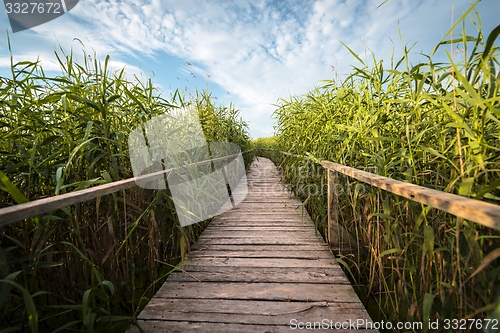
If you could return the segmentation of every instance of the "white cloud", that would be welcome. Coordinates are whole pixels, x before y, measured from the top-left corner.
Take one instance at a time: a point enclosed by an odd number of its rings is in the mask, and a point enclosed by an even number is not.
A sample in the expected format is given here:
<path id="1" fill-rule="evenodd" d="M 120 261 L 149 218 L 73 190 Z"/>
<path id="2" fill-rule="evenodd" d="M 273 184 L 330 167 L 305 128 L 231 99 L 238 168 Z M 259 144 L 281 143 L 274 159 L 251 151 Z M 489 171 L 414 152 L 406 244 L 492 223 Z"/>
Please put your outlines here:
<path id="1" fill-rule="evenodd" d="M 57 40 L 65 47 L 76 47 L 73 38 L 78 37 L 83 40 L 86 48 L 92 48 L 100 57 L 109 54 L 119 68 L 124 66 L 119 61 L 121 55 L 151 62 L 162 52 L 179 57 L 193 63 L 193 67 L 184 70 L 208 79 L 230 92 L 230 96 L 236 107 L 242 109 L 244 118 L 250 122 L 253 136 L 272 134 L 271 115 L 278 98 L 288 98 L 289 93 L 301 94 L 319 84 L 319 80 L 331 78 L 337 73 L 341 75 L 349 73 L 352 65 L 360 65 L 340 43 L 344 42 L 363 59 L 371 63 L 371 54 L 365 55 L 366 48 L 372 50 L 378 59 L 388 60 L 393 47 L 398 58 L 402 53 L 398 33 L 400 27 L 405 43 L 420 42 L 414 52 L 430 52 L 451 24 L 450 2 L 445 4 L 437 0 L 414 0 L 390 1 L 376 9 L 381 1 L 341 0 L 318 0 L 314 2 L 292 1 L 283 2 L 242 0 L 237 2 L 203 1 L 153 0 L 143 5 L 131 0 L 89 0 L 79 4 L 70 14 L 33 30 L 43 35 L 49 45 L 54 36 L 46 32 L 56 31 Z M 467 0 L 453 0 L 457 19 L 469 4 Z M 141 73 L 138 67 L 127 65 L 127 72 Z M 6 62 L 1 58 L 0 67 Z M 168 86 L 166 78 L 162 84 Z"/>

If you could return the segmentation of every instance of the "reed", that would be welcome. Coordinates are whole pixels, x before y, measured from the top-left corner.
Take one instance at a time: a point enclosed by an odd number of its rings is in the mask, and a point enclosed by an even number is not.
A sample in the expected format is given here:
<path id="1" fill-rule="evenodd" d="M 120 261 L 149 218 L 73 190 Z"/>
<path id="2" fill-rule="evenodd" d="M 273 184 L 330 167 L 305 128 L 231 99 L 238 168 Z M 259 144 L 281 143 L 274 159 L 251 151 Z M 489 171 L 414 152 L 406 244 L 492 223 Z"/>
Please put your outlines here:
<path id="1" fill-rule="evenodd" d="M 147 190 L 135 187 L 12 225 L 0 229 L 0 332 L 82 332 L 118 332 L 127 328 L 176 264 L 189 252 L 189 248 L 204 228 L 206 222 L 183 228 L 179 226 L 172 200 L 167 190 Z M 62 51 L 55 52 L 62 72 L 59 76 L 47 76 L 38 62 L 11 63 L 12 78 L 0 77 L 0 207 L 21 203 L 132 177 L 127 141 L 129 132 L 151 118 L 184 105 L 193 105 L 198 109 L 207 141 L 236 142 L 244 151 L 248 145 L 247 124 L 240 119 L 238 110 L 233 107 L 216 106 L 209 92 L 198 92 L 189 101 L 177 90 L 168 98 L 163 98 L 150 80 L 127 80 L 125 70 L 113 71 L 109 69 L 109 56 L 102 62 L 95 60 L 89 61 L 90 55 L 83 54 L 84 63 L 77 62 L 73 54 Z"/>
<path id="2" fill-rule="evenodd" d="M 498 204 L 500 200 L 500 103 L 499 48 L 494 44 L 500 32 L 500 25 L 485 37 L 479 24 L 480 18 L 473 5 L 460 19 L 424 61 L 413 65 L 406 47 L 402 59 L 392 59 L 388 68 L 372 54 L 372 63 L 366 63 L 351 51 L 359 64 L 345 80 L 326 80 L 323 85 L 302 96 L 294 96 L 279 101 L 274 116 L 277 122 L 275 138 L 253 142 L 260 146 L 271 146 L 288 153 L 313 157 L 308 159 L 272 153 L 271 157 L 280 165 L 293 191 L 301 196 L 321 232 L 326 234 L 326 174 L 313 159 L 325 159 L 407 182 Z M 349 270 L 354 284 L 359 286 L 373 316 L 394 321 L 422 321 L 438 319 L 500 318 L 500 234 L 496 231 L 368 186 L 347 177 L 340 176 L 341 223 L 367 247 L 368 255 L 343 255 L 339 259 Z M 448 63 L 437 63 L 432 60 L 437 49 L 448 49 L 450 45 L 458 46 L 464 59 L 458 60 L 448 51 Z M 467 19 L 478 29 L 473 37 L 465 28 Z M 463 31 L 458 39 L 450 34 L 461 23 Z"/>

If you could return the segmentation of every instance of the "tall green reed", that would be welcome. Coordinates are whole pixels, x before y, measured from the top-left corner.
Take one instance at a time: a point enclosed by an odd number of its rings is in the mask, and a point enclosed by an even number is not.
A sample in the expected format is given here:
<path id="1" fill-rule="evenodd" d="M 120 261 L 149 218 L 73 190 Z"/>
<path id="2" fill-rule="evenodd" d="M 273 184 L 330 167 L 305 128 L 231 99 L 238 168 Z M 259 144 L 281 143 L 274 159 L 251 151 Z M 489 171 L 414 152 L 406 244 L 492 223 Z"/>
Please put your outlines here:
<path id="1" fill-rule="evenodd" d="M 32 219 L 12 224 L 0 230 L 0 309 L 0 332 L 31 331 L 118 331 L 127 327 L 175 265 L 189 250 L 189 246 L 202 231 L 206 223 L 180 228 L 169 191 L 153 191 L 136 187 L 72 206 Z M 246 124 L 239 117 L 239 111 L 232 107 L 215 106 L 209 92 L 198 93 L 193 100 L 188 100 L 177 90 L 168 98 L 163 98 L 150 79 L 128 81 L 124 70 L 111 71 L 109 55 L 101 62 L 83 53 L 84 64 L 77 62 L 73 53 L 66 54 L 61 50 L 55 54 L 62 70 L 59 76 L 47 76 L 38 62 L 20 62 L 11 64 L 12 78 L 0 77 L 0 208 L 132 177 L 127 141 L 129 132 L 151 118 L 179 107 L 192 104 L 198 109 L 207 141 L 226 141 L 238 143 L 244 151 L 249 141 Z"/>
<path id="2" fill-rule="evenodd" d="M 412 66 L 409 56 L 411 49 L 404 48 L 402 58 L 392 62 L 388 69 L 372 55 L 372 63 L 368 65 L 351 52 L 361 64 L 344 81 L 332 80 L 302 96 L 280 101 L 274 115 L 277 121 L 275 145 L 285 152 L 301 155 L 310 154 L 318 159 L 325 159 L 419 185 L 495 203 L 500 201 L 500 109 L 498 48 L 495 44 L 500 31 L 498 26 L 485 38 L 479 24 L 474 23 L 478 30 L 476 37 L 467 34 L 465 20 L 474 12 L 473 22 L 481 22 L 473 4 L 425 60 Z M 394 321 L 469 318 L 500 315 L 499 264 L 500 234 L 496 231 L 376 189 L 346 177 L 341 177 L 341 221 L 368 249 L 368 256 L 345 255 L 342 260 L 350 262 L 359 282 L 376 302 L 382 316 Z M 326 190 L 311 194 L 307 189 L 308 183 L 324 190 L 325 176 L 310 159 L 274 155 L 295 192 L 303 197 L 321 231 L 326 231 Z M 460 45 L 464 60 L 457 61 L 448 53 L 449 63 L 436 63 L 432 60 L 437 50 L 447 48 L 451 43 Z M 461 22 L 462 30 L 460 37 L 447 39 Z"/>

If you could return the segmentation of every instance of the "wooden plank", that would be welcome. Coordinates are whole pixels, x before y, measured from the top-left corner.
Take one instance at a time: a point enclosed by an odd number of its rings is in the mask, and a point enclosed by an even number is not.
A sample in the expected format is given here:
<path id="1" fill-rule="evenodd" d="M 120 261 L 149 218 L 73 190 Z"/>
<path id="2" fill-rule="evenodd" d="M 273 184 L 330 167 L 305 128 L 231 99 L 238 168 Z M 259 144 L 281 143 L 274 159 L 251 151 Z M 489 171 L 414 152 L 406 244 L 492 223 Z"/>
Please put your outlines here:
<path id="1" fill-rule="evenodd" d="M 228 323 L 268 325 L 290 326 L 292 319 L 302 322 L 320 322 L 326 319 L 336 322 L 348 322 L 354 318 L 361 319 L 360 324 L 357 328 L 366 328 L 366 322 L 370 321 L 370 317 L 366 313 L 365 309 L 358 303 L 299 302 L 288 302 L 227 300 L 223 302 L 205 299 L 180 299 L 156 298 L 151 303 L 151 307 L 141 313 L 138 319 L 158 319 L 168 321 L 183 321 L 213 323 Z"/>
<path id="2" fill-rule="evenodd" d="M 229 233 L 236 232 L 240 233 L 243 232 L 255 233 L 264 234 L 268 232 L 268 231 L 286 233 L 314 233 L 314 226 L 308 225 L 289 226 L 271 225 L 255 226 L 257 225 L 251 226 L 241 226 L 235 225 L 237 226 L 218 226 L 219 232 L 225 232 Z"/>
<path id="3" fill-rule="evenodd" d="M 331 310 L 340 314 L 349 313 L 353 311 L 365 312 L 363 305 L 359 303 L 343 303 L 311 302 L 307 303 L 301 302 L 250 301 L 238 300 L 229 300 L 222 302 L 212 299 L 189 299 L 167 298 L 158 298 L 153 301 L 154 309 L 148 309 L 149 311 L 141 314 L 140 318 L 149 319 L 156 317 L 146 313 L 156 312 L 160 309 L 166 309 L 170 312 L 177 312 L 182 313 L 186 312 L 197 313 L 230 314 L 255 314 L 253 315 L 265 314 L 270 317 L 275 316 L 295 314 L 307 312 L 318 308 Z M 164 314 L 158 312 L 158 317 L 165 318 Z"/>
<path id="4" fill-rule="evenodd" d="M 267 207 L 271 208 L 278 207 L 282 208 L 299 209 L 303 206 L 301 202 L 294 203 L 290 202 L 289 198 L 278 201 L 273 201 L 276 199 L 275 198 L 262 202 L 262 198 L 260 196 L 259 198 L 261 201 L 259 204 L 259 200 L 251 200 L 253 201 L 248 200 L 248 198 L 242 201 L 236 208 L 251 208 L 251 207 L 256 205 L 256 204 L 261 207 Z"/>
<path id="5" fill-rule="evenodd" d="M 233 231 L 241 230 L 239 231 L 249 230 L 247 231 L 255 230 L 259 230 L 264 231 L 266 227 L 274 231 L 286 230 L 297 231 L 305 230 L 314 233 L 315 231 L 315 226 L 309 223 L 297 221 L 289 221 L 285 223 L 276 221 L 265 221 L 245 222 L 231 221 L 227 221 L 223 224 L 219 223 L 214 223 L 213 227 L 221 228 L 219 229 L 224 230 Z"/>
<path id="6" fill-rule="evenodd" d="M 289 214 L 295 214 L 296 211 L 301 212 L 301 210 L 300 209 L 290 208 L 267 208 L 266 211 L 266 215 L 277 214 L 285 216 Z M 241 214 L 243 215 L 247 214 L 254 215 L 259 215 L 261 214 L 256 214 L 255 209 L 255 208 L 256 207 L 252 208 L 249 207 L 248 209 L 235 209 L 230 212 L 234 214 L 235 215 Z"/>
<path id="7" fill-rule="evenodd" d="M 258 246 L 251 244 L 212 244 L 209 246 L 203 247 L 196 244 L 191 247 L 192 252 L 209 250 L 216 251 L 279 251 L 288 251 L 299 250 L 307 252 L 308 251 L 320 251 L 329 252 L 329 247 L 325 244 L 317 243 L 319 244 L 305 244 L 283 245 L 262 245 Z"/>
<path id="8" fill-rule="evenodd" d="M 261 199 L 259 201 L 260 197 L 255 197 L 251 199 L 249 198 L 248 198 L 243 201 L 242 204 L 256 204 L 256 203 L 264 207 L 270 204 L 281 204 L 286 207 L 300 207 L 302 206 L 302 202 L 298 201 L 293 201 L 289 198 L 281 200 L 276 200 L 275 196 L 271 199 L 264 202 L 263 203 Z"/>
<path id="9" fill-rule="evenodd" d="M 271 212 L 265 211 L 257 213 L 254 209 L 253 211 L 248 211 L 244 212 L 242 211 L 238 212 L 234 211 L 230 211 L 225 217 L 228 218 L 236 217 L 240 217 L 244 219 L 247 217 L 259 216 L 264 217 L 271 217 L 275 219 L 281 218 L 285 218 L 290 214 L 300 214 L 297 216 L 300 216 L 305 215 L 305 211 L 299 210 L 290 211 L 286 212 L 280 212 L 279 216 L 276 212 Z"/>
<path id="10" fill-rule="evenodd" d="M 240 212 L 236 214 L 231 211 L 226 212 L 213 221 L 219 221 L 232 220 L 230 219 L 245 221 L 252 221 L 255 219 L 269 219 L 273 221 L 293 221 L 302 220 L 313 221 L 308 217 L 306 217 L 305 211 L 300 210 L 296 210 L 290 214 L 284 214 L 280 215 L 267 213 L 266 211 L 258 212 L 254 210 L 253 212 Z"/>
<path id="11" fill-rule="evenodd" d="M 250 203 L 250 201 L 256 203 L 260 200 L 261 202 L 278 200 L 283 201 L 290 200 L 290 198 L 288 194 L 282 195 L 274 194 L 268 193 L 270 194 L 263 193 L 259 193 L 259 195 L 248 194 L 245 198 L 239 198 L 244 200 L 241 202 L 243 203 L 248 200 Z M 300 204 L 302 203 L 297 203 Z"/>
<path id="12" fill-rule="evenodd" d="M 257 214 L 254 212 L 247 212 L 235 213 L 227 214 L 223 220 L 217 220 L 214 222 L 229 221 L 237 222 L 239 221 L 243 222 L 244 221 L 252 222 L 258 220 L 270 222 L 274 222 L 291 221 L 298 222 L 302 221 L 311 225 L 313 225 L 311 219 L 302 218 L 301 212 L 291 212 L 286 213 L 280 212 L 278 215 L 276 212 L 273 214 L 269 213 L 263 214 Z M 295 218 L 286 217 L 291 215 Z"/>
<path id="13" fill-rule="evenodd" d="M 287 230 L 279 231 L 267 231 L 263 232 L 258 230 L 229 231 L 214 229 L 210 229 L 203 233 L 203 237 L 207 238 L 210 237 L 241 238 L 244 237 L 254 237 L 258 238 L 262 237 L 269 238 L 275 238 L 283 236 L 289 238 L 306 238 L 316 239 L 320 238 L 307 230 L 299 231 L 291 231 Z"/>
<path id="14" fill-rule="evenodd" d="M 260 220 L 249 222 L 251 221 L 241 221 L 228 220 L 224 221 L 220 221 L 212 222 L 211 225 L 225 230 L 236 229 L 243 230 L 252 228 L 255 229 L 261 229 L 270 228 L 270 230 L 277 229 L 275 230 L 287 229 L 292 230 L 301 228 L 305 228 L 315 230 L 315 226 L 309 222 L 305 221 L 303 222 L 299 220 L 293 221 L 274 221 Z"/>
<path id="15" fill-rule="evenodd" d="M 259 267 L 263 268 L 270 267 L 298 267 L 306 269 L 314 267 L 317 268 L 323 268 L 330 267 L 333 265 L 338 265 L 336 260 L 332 255 L 330 260 L 309 258 L 310 259 L 274 258 L 209 258 L 211 257 L 203 258 L 199 258 L 195 257 L 189 260 L 189 266 L 203 265 L 206 266 L 235 267 Z"/>
<path id="16" fill-rule="evenodd" d="M 332 258 L 332 254 L 324 249 L 321 249 L 305 251 L 300 247 L 296 247 L 292 250 L 270 250 L 261 248 L 257 249 L 241 250 L 242 249 L 226 250 L 215 250 L 210 247 L 209 249 L 195 252 L 191 254 L 191 258 L 206 257 L 219 257 L 242 258 L 292 258 L 296 259 L 299 258 L 330 259 Z"/>
<path id="17" fill-rule="evenodd" d="M 251 332 L 274 333 L 290 333 L 291 329 L 290 325 L 286 326 L 268 325 L 239 324 L 227 323 L 187 322 L 189 321 L 173 322 L 157 320 L 143 320 L 141 324 L 142 329 L 147 332 L 162 332 L 175 333 L 194 332 L 198 333 L 202 332 L 233 333 L 247 333 Z M 345 329 L 334 330 L 337 333 L 352 333 L 356 332 L 355 330 Z M 366 333 L 375 333 L 379 331 L 375 330 L 368 330 L 360 329 L 359 332 Z M 134 327 L 128 332 L 133 333 L 139 333 L 138 329 Z"/>
<path id="18" fill-rule="evenodd" d="M 248 205 L 255 205 L 257 202 L 259 205 L 270 206 L 275 206 L 275 205 L 291 207 L 296 206 L 301 206 L 303 203 L 297 200 L 294 200 L 288 197 L 281 199 L 274 197 L 274 196 L 268 200 L 264 201 L 261 200 L 261 196 L 252 196 L 253 192 L 250 192 L 243 201 L 243 204 Z"/>
<path id="19" fill-rule="evenodd" d="M 301 203 L 289 203 L 285 204 L 277 202 L 272 204 L 268 204 L 264 201 L 271 200 L 275 200 L 276 196 L 272 194 L 267 195 L 261 194 L 256 200 L 251 202 L 246 202 L 250 199 L 248 197 L 242 201 L 234 208 L 233 208 L 227 212 L 242 211 L 246 209 L 254 209 L 254 212 L 256 206 L 260 207 L 273 208 L 277 208 L 295 210 L 299 210 L 303 207 Z M 285 197 L 279 200 L 285 201 L 289 201 L 291 199 Z M 264 212 L 268 209 L 262 209 L 260 211 Z M 260 204 L 256 201 L 261 200 L 262 204 Z"/>
<path id="20" fill-rule="evenodd" d="M 199 251 L 192 253 L 191 258 L 201 258 L 205 257 L 220 258 L 280 258 L 303 259 L 331 259 L 331 253 L 323 250 L 315 251 L 304 251 L 300 249 L 296 250 L 283 251 L 271 250 L 264 250 L 260 249 L 254 250 L 238 251 L 230 250 L 218 251 L 212 250 Z"/>
<path id="21" fill-rule="evenodd" d="M 307 237 L 312 236 L 317 238 L 321 238 L 314 233 L 314 227 L 305 225 L 301 226 L 300 225 L 295 227 L 290 228 L 282 227 L 272 228 L 271 230 L 267 230 L 262 228 L 255 227 L 245 228 L 233 228 L 227 227 L 211 228 L 206 230 L 206 235 L 217 235 L 230 237 L 234 237 L 234 235 L 243 236 L 241 235 L 246 235 L 249 237 L 286 237 L 290 236 L 294 237 L 307 236 Z"/>
<path id="22" fill-rule="evenodd" d="M 305 227 L 314 229 L 315 225 L 311 221 L 303 220 L 299 218 L 295 219 L 284 220 L 266 219 L 258 219 L 256 218 L 252 220 L 242 220 L 238 221 L 233 219 L 229 219 L 222 221 L 216 221 L 212 222 L 214 227 L 221 228 L 260 228 L 269 226 L 269 227 L 273 228 L 273 227 L 282 229 L 284 228 L 288 228 L 291 230 L 297 228 L 305 228 Z"/>
<path id="23" fill-rule="evenodd" d="M 342 284 L 287 283 L 280 283 L 268 282 L 258 283 L 236 282 L 173 282 L 167 280 L 155 295 L 155 298 L 176 298 L 215 299 L 264 300 L 290 302 L 294 301 L 307 302 L 328 302 L 359 303 L 359 299 L 350 285 Z"/>
<path id="24" fill-rule="evenodd" d="M 325 242 L 318 238 L 279 238 L 249 237 L 241 239 L 228 237 L 205 237 L 201 236 L 197 243 L 201 246 L 206 246 L 209 244 L 235 244 L 248 245 L 253 244 L 258 246 L 263 245 L 284 245 L 307 244 L 322 244 Z"/>
<path id="25" fill-rule="evenodd" d="M 237 210 L 231 211 L 226 217 L 232 217 L 239 216 L 243 217 L 248 216 L 275 217 L 273 219 L 284 218 L 290 215 L 296 215 L 301 216 L 302 212 L 301 208 L 296 209 L 294 208 L 270 209 L 262 208 L 263 212 L 261 213 L 257 213 L 255 207 L 251 209 Z"/>
<path id="26" fill-rule="evenodd" d="M 198 266 L 188 266 L 186 271 L 177 271 L 171 274 L 168 281 L 213 282 L 262 282 L 285 283 L 313 283 L 317 284 L 321 283 L 332 284 L 332 283 L 349 284 L 348 280 L 339 266 L 324 268 L 310 268 L 306 270 L 294 267 L 274 267 L 263 269 L 256 267 L 221 267 L 196 265 Z"/>
<path id="27" fill-rule="evenodd" d="M 308 221 L 312 222 L 312 220 L 302 213 L 302 211 L 288 215 L 284 215 L 278 216 L 275 214 L 266 214 L 266 212 L 258 212 L 260 213 L 253 212 L 233 214 L 230 210 L 222 215 L 217 217 L 218 218 L 211 222 L 220 221 L 228 221 L 226 220 L 243 221 L 265 220 L 272 221 Z"/>

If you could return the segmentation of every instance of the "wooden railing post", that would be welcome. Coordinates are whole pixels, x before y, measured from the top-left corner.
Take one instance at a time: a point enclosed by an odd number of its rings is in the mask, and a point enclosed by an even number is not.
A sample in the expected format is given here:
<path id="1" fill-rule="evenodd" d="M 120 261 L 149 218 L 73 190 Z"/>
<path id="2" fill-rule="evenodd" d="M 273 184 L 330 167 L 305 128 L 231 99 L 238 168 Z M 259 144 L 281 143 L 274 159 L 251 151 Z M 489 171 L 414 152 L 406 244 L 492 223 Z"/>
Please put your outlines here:
<path id="1" fill-rule="evenodd" d="M 340 208 L 339 203 L 339 180 L 338 172 L 329 168 L 326 168 L 328 175 L 328 215 L 328 243 L 331 249 L 341 254 L 358 253 L 360 250 L 362 255 L 365 251 L 358 246 L 358 240 L 340 224 L 339 219 Z"/>
<path id="2" fill-rule="evenodd" d="M 339 247 L 338 221 L 339 210 L 338 191 L 337 187 L 338 185 L 338 172 L 328 169 L 327 168 L 328 176 L 328 227 L 328 242 L 331 247 Z"/>

